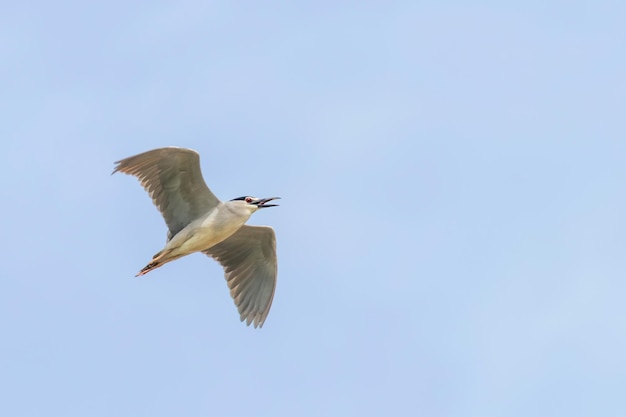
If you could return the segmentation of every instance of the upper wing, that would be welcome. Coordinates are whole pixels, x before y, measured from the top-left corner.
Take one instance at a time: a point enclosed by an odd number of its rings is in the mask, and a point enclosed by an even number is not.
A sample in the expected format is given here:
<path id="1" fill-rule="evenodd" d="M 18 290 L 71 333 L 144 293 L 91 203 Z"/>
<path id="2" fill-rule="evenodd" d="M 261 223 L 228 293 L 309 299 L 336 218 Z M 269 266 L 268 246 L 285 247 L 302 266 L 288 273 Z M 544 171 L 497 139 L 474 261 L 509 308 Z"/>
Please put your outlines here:
<path id="1" fill-rule="evenodd" d="M 225 271 L 225 277 L 232 296 L 240 314 L 241 321 L 246 320 L 246 324 L 254 323 L 254 327 L 262 327 L 271 306 L 276 285 L 277 269 L 276 244 L 274 231 L 271 227 L 243 225 L 237 232 L 227 239 L 202 252 L 212 257 L 222 265 Z"/>
<path id="2" fill-rule="evenodd" d="M 207 186 L 203 179 L 200 167 L 198 153 L 189 149 L 173 147 L 168 147 L 153 150 L 118 161 L 113 173 L 118 171 L 137 177 L 152 199 L 164 218 L 169 230 L 168 240 L 190 223 L 217 205 L 219 201 Z"/>

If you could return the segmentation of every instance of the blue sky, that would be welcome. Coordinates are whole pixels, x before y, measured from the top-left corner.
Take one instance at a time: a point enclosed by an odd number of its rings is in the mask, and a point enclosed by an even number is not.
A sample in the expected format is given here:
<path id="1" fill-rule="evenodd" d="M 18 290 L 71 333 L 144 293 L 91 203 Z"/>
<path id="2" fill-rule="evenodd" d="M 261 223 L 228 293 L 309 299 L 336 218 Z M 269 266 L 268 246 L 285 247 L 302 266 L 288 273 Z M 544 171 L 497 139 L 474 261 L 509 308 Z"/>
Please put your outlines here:
<path id="1" fill-rule="evenodd" d="M 624 302 L 626 236 L 625 5 L 618 2 L 415 2 L 117 2 L 33 2 L 6 4 L 0 16 L 0 59 L 3 219 L 0 307 L 0 414 L 8 416 L 351 416 L 418 415 L 444 417 L 623 416 L 626 412 L 626 306 Z M 216 195 L 227 200 L 241 195 L 282 196 L 280 207 L 255 214 L 249 222 L 276 228 L 280 279 L 271 313 L 261 331 L 241 324 L 217 263 L 197 253 L 137 279 L 132 276 L 165 244 L 166 226 L 134 178 L 111 174 L 114 161 L 152 148 L 174 145 L 199 151 L 205 179 Z"/>

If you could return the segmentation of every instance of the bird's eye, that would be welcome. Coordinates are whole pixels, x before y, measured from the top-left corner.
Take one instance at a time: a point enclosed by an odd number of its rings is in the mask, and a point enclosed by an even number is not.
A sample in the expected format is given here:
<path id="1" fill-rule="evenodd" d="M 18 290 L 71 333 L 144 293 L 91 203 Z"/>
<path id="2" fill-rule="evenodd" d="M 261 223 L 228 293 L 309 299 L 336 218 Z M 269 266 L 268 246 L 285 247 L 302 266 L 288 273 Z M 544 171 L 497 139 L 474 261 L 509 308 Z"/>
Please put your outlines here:
<path id="1" fill-rule="evenodd" d="M 251 203 L 253 199 L 250 197 L 246 197 L 245 199 L 246 203 Z"/>

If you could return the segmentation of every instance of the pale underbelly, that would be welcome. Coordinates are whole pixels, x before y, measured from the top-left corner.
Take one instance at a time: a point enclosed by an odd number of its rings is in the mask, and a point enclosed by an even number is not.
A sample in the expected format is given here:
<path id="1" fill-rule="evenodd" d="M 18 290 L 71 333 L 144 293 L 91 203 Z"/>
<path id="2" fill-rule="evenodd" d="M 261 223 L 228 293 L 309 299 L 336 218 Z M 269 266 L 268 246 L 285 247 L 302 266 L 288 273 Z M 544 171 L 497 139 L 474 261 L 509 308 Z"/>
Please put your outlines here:
<path id="1" fill-rule="evenodd" d="M 174 236 L 164 249 L 170 251 L 170 255 L 175 256 L 181 256 L 205 250 L 221 242 L 229 237 L 237 231 L 243 225 L 234 225 L 230 227 L 217 229 L 211 227 L 201 226 L 192 227 L 189 226 Z"/>

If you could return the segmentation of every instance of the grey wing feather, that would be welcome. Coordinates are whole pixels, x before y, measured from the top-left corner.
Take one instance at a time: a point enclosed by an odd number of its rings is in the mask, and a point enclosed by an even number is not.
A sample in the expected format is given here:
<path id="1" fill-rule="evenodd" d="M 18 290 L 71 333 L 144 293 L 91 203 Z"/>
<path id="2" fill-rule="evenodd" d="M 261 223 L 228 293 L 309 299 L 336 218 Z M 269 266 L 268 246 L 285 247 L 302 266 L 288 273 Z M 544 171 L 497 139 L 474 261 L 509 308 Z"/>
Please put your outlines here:
<path id="1" fill-rule="evenodd" d="M 168 240 L 193 221 L 209 211 L 220 202 L 210 190 L 204 181 L 200 167 L 198 153 L 189 149 L 172 147 L 153 150 L 118 161 L 113 172 L 120 172 L 137 177 L 161 213 L 169 229 Z"/>
<path id="2" fill-rule="evenodd" d="M 243 225 L 237 232 L 227 239 L 202 252 L 212 257 L 221 264 L 225 272 L 225 277 L 232 297 L 239 311 L 241 321 L 245 320 L 247 325 L 253 323 L 255 328 L 262 326 L 269 312 L 272 302 L 276 285 L 277 273 L 276 240 L 272 227 Z"/>

